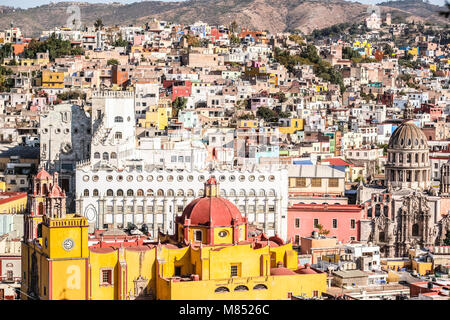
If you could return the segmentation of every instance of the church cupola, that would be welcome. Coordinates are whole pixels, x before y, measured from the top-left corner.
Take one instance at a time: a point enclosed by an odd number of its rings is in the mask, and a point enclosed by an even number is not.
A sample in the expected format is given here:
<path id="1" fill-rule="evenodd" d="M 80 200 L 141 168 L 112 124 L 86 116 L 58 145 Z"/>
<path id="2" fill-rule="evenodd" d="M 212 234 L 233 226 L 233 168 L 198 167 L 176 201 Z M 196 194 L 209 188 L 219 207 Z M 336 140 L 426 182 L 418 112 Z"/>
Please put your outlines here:
<path id="1" fill-rule="evenodd" d="M 243 217 L 240 211 L 233 203 L 226 199 L 220 197 L 219 185 L 216 179 L 211 177 L 205 184 L 204 189 L 204 196 L 196 199 L 189 203 L 184 210 L 182 216 L 176 218 L 177 224 L 176 234 L 178 242 L 209 245 L 214 245 L 233 244 L 247 240 L 247 218 Z"/>
<path id="2" fill-rule="evenodd" d="M 215 178 L 209 178 L 205 184 L 205 191 L 204 193 L 206 197 L 218 197 L 219 195 L 219 186 Z"/>

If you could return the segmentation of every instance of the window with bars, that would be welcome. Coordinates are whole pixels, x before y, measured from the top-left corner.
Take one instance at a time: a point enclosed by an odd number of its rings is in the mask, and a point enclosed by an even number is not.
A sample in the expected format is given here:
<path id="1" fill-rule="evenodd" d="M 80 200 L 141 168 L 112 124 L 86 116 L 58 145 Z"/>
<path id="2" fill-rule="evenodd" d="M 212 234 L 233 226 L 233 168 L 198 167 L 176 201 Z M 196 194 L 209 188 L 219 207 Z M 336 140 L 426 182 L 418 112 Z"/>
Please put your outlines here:
<path id="1" fill-rule="evenodd" d="M 138 214 L 139 213 L 143 213 L 144 209 L 144 207 L 142 206 L 138 206 L 137 209 Z"/>
<path id="2" fill-rule="evenodd" d="M 146 208 L 147 212 L 152 213 L 153 213 L 153 206 L 147 206 L 147 210 Z"/>
<path id="3" fill-rule="evenodd" d="M 127 213 L 132 213 L 134 211 L 134 207 L 132 206 L 127 206 Z"/>
<path id="4" fill-rule="evenodd" d="M 123 213 L 124 209 L 124 207 L 122 206 L 118 206 L 116 207 L 117 211 L 118 212 L 119 212 Z"/>
<path id="5" fill-rule="evenodd" d="M 351 221 L 351 229 L 355 229 L 356 225 L 356 221 L 353 219 L 351 219 L 350 223 Z"/>
<path id="6" fill-rule="evenodd" d="M 178 205 L 177 207 L 177 211 L 178 213 L 182 213 L 184 208 L 182 205 Z"/>
<path id="7" fill-rule="evenodd" d="M 248 212 L 251 213 L 255 213 L 256 207 L 255 209 L 255 205 L 249 205 L 248 208 L 249 209 Z"/>
<path id="8" fill-rule="evenodd" d="M 233 277 L 238 277 L 239 275 L 239 265 L 237 264 L 233 264 L 232 266 L 231 264 L 230 271 L 230 276 Z"/>
<path id="9" fill-rule="evenodd" d="M 112 269 L 102 269 L 101 272 L 101 285 L 111 285 L 113 284 L 112 279 Z"/>
<path id="10" fill-rule="evenodd" d="M 320 178 L 313 178 L 312 177 L 311 182 L 312 187 L 322 187 L 322 179 Z"/>
<path id="11" fill-rule="evenodd" d="M 328 187 L 338 187 L 339 183 L 339 179 L 337 178 L 329 178 L 328 181 Z"/>
<path id="12" fill-rule="evenodd" d="M 300 228 L 300 220 L 301 219 L 297 218 L 295 220 L 295 228 Z"/>
<path id="13" fill-rule="evenodd" d="M 265 206 L 263 205 L 258 205 L 258 213 L 263 213 L 265 210 Z"/>
<path id="14" fill-rule="evenodd" d="M 300 244 L 300 236 L 299 235 L 295 235 L 295 244 L 298 245 Z"/>
<path id="15" fill-rule="evenodd" d="M 269 205 L 268 208 L 269 212 L 275 212 L 275 205 Z"/>

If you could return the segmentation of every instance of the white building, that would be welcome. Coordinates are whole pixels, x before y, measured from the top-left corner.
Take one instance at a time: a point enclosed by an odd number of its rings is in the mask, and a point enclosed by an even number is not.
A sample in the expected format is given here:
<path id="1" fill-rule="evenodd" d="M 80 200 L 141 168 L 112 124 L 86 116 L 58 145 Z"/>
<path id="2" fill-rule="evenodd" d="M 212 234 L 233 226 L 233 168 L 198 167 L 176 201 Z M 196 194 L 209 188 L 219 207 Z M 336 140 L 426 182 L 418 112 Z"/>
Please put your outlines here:
<path id="1" fill-rule="evenodd" d="M 121 169 L 117 169 L 106 166 L 101 167 L 88 164 L 80 164 L 76 172 L 77 190 L 76 211 L 87 217 L 89 221 L 91 232 L 94 228 L 117 228 L 126 227 L 129 222 L 133 223 L 138 226 L 147 225 L 152 235 L 156 237 L 158 229 L 165 232 L 174 233 L 174 220 L 192 200 L 203 195 L 204 183 L 210 177 L 215 177 L 220 184 L 220 192 L 222 196 L 236 204 L 244 216 L 248 217 L 250 224 L 254 224 L 263 229 L 266 234 L 270 236 L 277 234 L 285 240 L 287 236 L 286 216 L 288 200 L 288 191 L 287 170 L 275 167 L 255 167 L 241 170 L 171 170 L 159 170 L 152 166 L 146 165 L 141 161 L 128 161 L 128 165 Z"/>

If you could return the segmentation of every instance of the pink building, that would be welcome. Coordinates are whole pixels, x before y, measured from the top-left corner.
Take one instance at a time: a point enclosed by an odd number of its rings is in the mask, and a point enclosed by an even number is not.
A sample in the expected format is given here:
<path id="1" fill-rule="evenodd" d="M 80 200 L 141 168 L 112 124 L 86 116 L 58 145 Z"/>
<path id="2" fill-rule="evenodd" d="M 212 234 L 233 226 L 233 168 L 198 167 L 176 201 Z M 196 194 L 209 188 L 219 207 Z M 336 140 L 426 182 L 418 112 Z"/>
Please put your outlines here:
<path id="1" fill-rule="evenodd" d="M 337 241 L 348 242 L 353 240 L 359 241 L 360 235 L 360 221 L 364 213 L 364 207 L 360 205 L 339 205 L 317 204 L 295 204 L 288 209 L 287 220 L 287 231 L 288 239 L 292 239 L 294 244 L 300 244 L 301 237 L 310 237 L 313 231 L 320 231 L 316 226 L 321 225 L 323 229 L 329 231 L 326 237 L 336 237 Z"/>

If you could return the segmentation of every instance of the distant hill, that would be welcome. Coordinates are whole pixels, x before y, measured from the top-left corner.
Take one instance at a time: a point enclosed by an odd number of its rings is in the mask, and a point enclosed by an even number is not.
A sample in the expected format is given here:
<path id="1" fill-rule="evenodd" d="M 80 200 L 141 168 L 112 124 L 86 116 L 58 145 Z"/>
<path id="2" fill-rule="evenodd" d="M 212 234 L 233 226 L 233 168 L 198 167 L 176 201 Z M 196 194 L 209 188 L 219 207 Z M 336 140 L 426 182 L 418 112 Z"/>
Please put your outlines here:
<path id="1" fill-rule="evenodd" d="M 193 23 L 200 20 L 212 24 L 228 24 L 235 20 L 239 26 L 274 32 L 280 32 L 298 29 L 304 32 L 308 33 L 317 28 L 323 28 L 346 22 L 360 22 L 367 16 L 367 6 L 359 3 L 340 0 L 191 0 L 178 2 L 146 1 L 124 5 L 119 3 L 105 4 L 94 4 L 79 2 L 63 2 L 26 9 L 17 9 L 13 12 L 7 8 L 4 13 L 0 13 L 0 30 L 9 27 L 11 22 L 22 29 L 26 36 L 38 36 L 42 30 L 46 30 L 66 25 L 71 13 L 67 13 L 68 6 L 75 5 L 80 6 L 82 24 L 92 26 L 96 18 L 101 18 L 105 25 L 141 25 L 153 18 L 172 21 L 178 23 Z M 382 13 L 391 12 L 393 16 L 399 16 L 419 20 L 446 23 L 445 19 L 436 13 L 444 8 L 419 1 L 396 1 L 383 3 L 380 7 Z"/>

